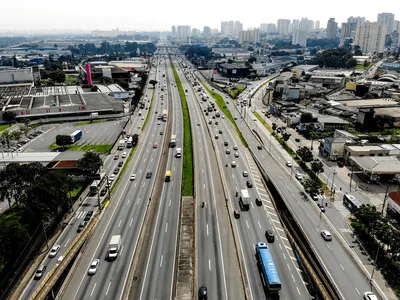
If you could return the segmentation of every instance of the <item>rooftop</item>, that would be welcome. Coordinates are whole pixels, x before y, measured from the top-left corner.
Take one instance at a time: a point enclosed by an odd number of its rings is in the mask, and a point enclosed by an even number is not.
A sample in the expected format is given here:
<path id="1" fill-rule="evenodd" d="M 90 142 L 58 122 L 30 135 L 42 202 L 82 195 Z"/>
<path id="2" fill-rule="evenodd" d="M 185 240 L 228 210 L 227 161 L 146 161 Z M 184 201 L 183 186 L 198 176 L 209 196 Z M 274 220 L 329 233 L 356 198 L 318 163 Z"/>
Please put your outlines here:
<path id="1" fill-rule="evenodd" d="M 399 104 L 396 100 L 390 98 L 386 98 L 378 99 L 380 98 L 376 99 L 371 99 L 349 100 L 341 101 L 341 104 L 351 107 L 361 107 L 359 108 L 366 106 L 387 106 L 391 105 L 395 106 Z M 338 98 L 336 101 L 340 101 Z"/>
<path id="2" fill-rule="evenodd" d="M 363 146 L 345 146 L 349 149 L 353 151 L 359 152 L 366 151 L 376 151 L 383 150 L 385 149 L 380 146 L 376 145 L 367 145 Z"/>
<path id="3" fill-rule="evenodd" d="M 46 163 L 46 164 L 54 160 L 61 153 L 57 152 L 25 152 L 23 153 L 3 153 L 3 154 L 0 158 L 0 162 L 5 163 L 26 163 L 35 162 Z"/>
<path id="4" fill-rule="evenodd" d="M 352 161 L 364 170 L 370 173 L 375 174 L 400 174 L 400 160 L 395 157 L 391 156 L 387 156 L 383 157 L 349 157 Z"/>
<path id="5" fill-rule="evenodd" d="M 318 116 L 318 122 L 322 123 L 326 123 L 343 124 L 349 124 L 349 122 L 342 119 L 338 117 L 334 116 L 330 116 L 322 115 L 323 116 Z"/>
<path id="6" fill-rule="evenodd" d="M 222 67 L 228 69 L 247 69 L 249 68 L 242 66 L 228 63 L 224 63 L 219 65 Z"/>

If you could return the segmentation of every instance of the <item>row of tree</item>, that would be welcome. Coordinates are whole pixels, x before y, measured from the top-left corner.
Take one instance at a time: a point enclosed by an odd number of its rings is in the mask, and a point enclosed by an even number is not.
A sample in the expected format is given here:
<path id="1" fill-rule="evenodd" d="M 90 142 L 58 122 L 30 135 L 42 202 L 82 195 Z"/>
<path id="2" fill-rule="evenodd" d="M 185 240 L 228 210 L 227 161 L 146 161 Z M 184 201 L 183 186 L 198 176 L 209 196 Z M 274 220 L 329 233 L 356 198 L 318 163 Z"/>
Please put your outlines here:
<path id="1" fill-rule="evenodd" d="M 145 54 L 149 55 L 155 52 L 156 46 L 152 43 L 139 44 L 135 42 L 125 42 L 125 44 L 112 44 L 106 41 L 103 41 L 100 46 L 101 47 L 96 47 L 94 43 L 79 44 L 76 46 L 68 46 L 66 49 L 71 51 L 74 54 L 78 54 L 84 56 L 96 55 L 118 53 L 125 52 L 131 54 L 131 56 L 135 56 L 139 55 L 135 52 L 139 49 L 141 54 Z"/>
<path id="2" fill-rule="evenodd" d="M 314 64 L 318 65 L 322 68 L 348 68 L 346 69 L 354 68 L 357 64 L 356 58 L 354 59 L 350 49 L 342 47 L 341 48 L 331 49 L 326 50 L 317 54 L 314 58 L 310 60 L 309 64 Z"/>

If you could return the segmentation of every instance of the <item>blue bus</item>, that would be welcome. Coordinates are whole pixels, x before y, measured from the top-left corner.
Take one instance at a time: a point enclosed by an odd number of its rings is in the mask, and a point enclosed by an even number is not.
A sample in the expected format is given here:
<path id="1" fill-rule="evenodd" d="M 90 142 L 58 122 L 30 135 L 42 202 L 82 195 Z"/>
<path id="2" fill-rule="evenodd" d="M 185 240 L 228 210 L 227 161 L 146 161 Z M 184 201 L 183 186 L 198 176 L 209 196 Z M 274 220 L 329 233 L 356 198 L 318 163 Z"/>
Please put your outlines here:
<path id="1" fill-rule="evenodd" d="M 278 293 L 281 289 L 281 282 L 275 265 L 271 254 L 267 244 L 263 242 L 258 242 L 256 246 L 256 250 L 258 262 L 261 264 L 262 271 L 265 284 L 271 293 Z"/>

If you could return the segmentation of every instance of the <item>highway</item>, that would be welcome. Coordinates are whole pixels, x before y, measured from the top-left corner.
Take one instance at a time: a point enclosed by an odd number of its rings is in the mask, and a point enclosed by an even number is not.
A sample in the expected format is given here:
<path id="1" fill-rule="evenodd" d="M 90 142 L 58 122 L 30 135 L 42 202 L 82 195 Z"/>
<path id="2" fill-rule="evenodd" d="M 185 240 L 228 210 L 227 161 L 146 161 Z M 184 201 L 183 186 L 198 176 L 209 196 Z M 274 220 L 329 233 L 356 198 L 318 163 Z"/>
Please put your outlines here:
<path id="1" fill-rule="evenodd" d="M 188 91 L 186 96 L 191 119 L 193 147 L 195 166 L 195 188 L 197 216 L 197 235 L 198 239 L 197 248 L 197 264 L 198 268 L 197 279 L 199 286 L 207 286 L 208 290 L 208 294 L 211 299 L 243 299 L 244 295 L 242 287 L 235 246 L 232 234 L 230 230 L 229 220 L 225 206 L 225 199 L 222 188 L 214 150 L 213 151 L 212 140 L 207 128 L 207 121 L 202 114 L 201 106 L 198 104 L 197 95 L 192 86 L 186 78 L 181 68 L 176 64 L 177 73 L 180 77 L 183 88 Z"/>
<path id="2" fill-rule="evenodd" d="M 112 199 L 109 206 L 101 215 L 103 221 L 99 223 L 94 234 L 91 238 L 71 279 L 63 295 L 63 299 L 121 299 L 125 286 L 130 267 L 136 248 L 138 238 L 143 222 L 148 202 L 161 156 L 161 148 L 153 148 L 154 144 L 161 145 L 164 136 L 159 134 L 160 130 L 165 127 L 164 121 L 157 125 L 157 116 L 154 112 L 168 106 L 166 101 L 162 107 L 159 97 L 154 97 L 153 109 L 149 113 L 149 122 L 139 138 L 139 143 L 133 160 L 126 170 Z M 112 235 L 122 235 L 122 244 L 120 252 L 116 260 L 112 262 L 105 261 L 109 242 Z M 100 259 L 100 265 L 96 274 L 92 276 L 87 275 L 88 266 L 94 258 Z M 146 91 L 148 101 L 151 99 L 152 89 Z M 130 181 L 130 174 L 136 174 L 136 180 Z M 154 175 L 150 178 L 146 178 L 146 173 L 150 171 Z M 155 74 L 157 80 L 161 71 Z"/>
<path id="3" fill-rule="evenodd" d="M 161 81 L 162 86 L 166 84 L 167 89 L 172 97 L 172 134 L 177 135 L 177 143 L 175 148 L 168 148 L 164 149 L 168 156 L 167 169 L 172 171 L 172 176 L 171 181 L 164 184 L 161 195 L 161 200 L 157 215 L 156 223 L 153 234 L 151 244 L 144 275 L 144 280 L 141 289 L 139 299 L 171 299 L 172 297 L 177 247 L 178 229 L 180 212 L 181 192 L 182 170 L 182 158 L 175 158 L 176 148 L 183 148 L 183 120 L 179 94 L 175 87 L 175 82 L 171 66 L 168 59 L 165 60 L 166 70 L 166 80 Z M 168 142 L 171 136 L 166 136 Z"/>
<path id="4" fill-rule="evenodd" d="M 235 194 L 246 187 L 246 181 L 250 179 L 253 183 L 253 187 L 248 189 L 252 200 L 250 211 L 241 211 L 240 219 L 235 222 L 239 233 L 240 243 L 243 254 L 250 287 L 250 297 L 253 299 L 260 299 L 269 298 L 268 293 L 264 290 L 255 258 L 255 243 L 262 241 L 266 241 L 265 234 L 265 230 L 270 229 L 274 231 L 276 238 L 274 243 L 269 245 L 273 257 L 282 283 L 282 289 L 280 293 L 280 299 L 309 299 L 309 295 L 304 284 L 299 267 L 282 226 L 272 204 L 268 193 L 262 183 L 260 175 L 249 153 L 241 143 L 230 121 L 222 118 L 212 119 L 213 124 L 208 125 L 213 133 L 217 154 L 219 155 L 224 169 L 224 175 L 229 190 L 230 196 L 228 200 L 234 209 L 240 210 L 238 199 Z M 256 206 L 254 201 L 256 198 L 261 199 L 263 203 L 262 207 Z M 242 174 L 244 170 L 249 172 L 249 178 L 244 178 Z M 232 160 L 238 165 L 234 168 L 231 167 Z M 202 107 L 207 108 L 208 102 L 203 102 Z M 233 156 L 236 151 L 240 155 L 236 159 Z M 230 148 L 230 154 L 226 154 L 226 148 Z M 238 149 L 237 151 L 233 149 L 233 145 L 237 145 Z M 224 141 L 228 141 L 228 147 L 224 146 Z M 218 125 L 215 125 L 215 121 L 218 121 Z M 222 129 L 222 134 L 218 132 Z M 208 116 L 211 118 L 212 113 Z M 218 140 L 214 137 L 218 136 Z M 228 163 L 228 167 L 224 166 Z"/>
<path id="5" fill-rule="evenodd" d="M 370 290 L 368 281 L 338 240 L 334 237 L 333 242 L 325 242 L 320 235 L 320 231 L 324 229 L 330 230 L 334 235 L 336 229 L 326 217 L 322 214 L 314 201 L 304 202 L 299 195 L 299 191 L 303 191 L 302 185 L 293 177 L 291 180 L 291 170 L 284 165 L 288 159 L 288 155 L 272 137 L 272 157 L 268 152 L 271 135 L 266 133 L 262 128 L 258 121 L 254 122 L 252 114 L 251 117 L 247 117 L 250 127 L 256 130 L 262 137 L 265 147 L 261 150 L 257 150 L 257 146 L 260 145 L 243 119 L 239 118 L 236 122 L 246 139 L 249 143 L 249 147 L 261 163 L 263 167 L 269 175 L 271 180 L 285 200 L 285 201 L 292 213 L 297 219 L 324 267 L 341 294 L 346 299 L 359 299 L 364 291 Z M 237 106 L 235 106 L 236 114 L 240 116 Z M 328 207 L 327 215 L 331 214 Z"/>

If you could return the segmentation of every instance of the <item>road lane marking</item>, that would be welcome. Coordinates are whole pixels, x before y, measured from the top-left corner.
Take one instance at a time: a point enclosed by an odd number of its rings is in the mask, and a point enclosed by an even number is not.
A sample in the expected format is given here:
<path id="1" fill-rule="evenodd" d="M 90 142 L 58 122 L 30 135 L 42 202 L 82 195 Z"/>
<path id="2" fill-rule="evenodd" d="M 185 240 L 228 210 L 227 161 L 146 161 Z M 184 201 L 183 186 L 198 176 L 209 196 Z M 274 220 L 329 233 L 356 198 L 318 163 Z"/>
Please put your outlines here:
<path id="1" fill-rule="evenodd" d="M 162 267 L 163 261 L 163 254 L 161 257 L 160 264 L 160 269 Z"/>
<path id="2" fill-rule="evenodd" d="M 207 235 L 209 235 L 209 231 L 208 224 L 206 224 L 206 227 Z"/>
<path id="3" fill-rule="evenodd" d="M 70 237 L 65 244 L 64 247 L 66 247 L 66 246 L 70 240 Z"/>
<path id="4" fill-rule="evenodd" d="M 296 282 L 296 281 L 293 274 L 291 275 L 292 277 L 294 282 Z"/>
<path id="5" fill-rule="evenodd" d="M 165 233 L 167 233 L 168 229 L 168 223 L 166 223 Z"/>
<path id="6" fill-rule="evenodd" d="M 286 257 L 284 253 L 282 253 L 283 256 L 286 261 Z"/>
<path id="7" fill-rule="evenodd" d="M 121 257 L 124 247 L 122 244 L 121 250 L 119 254 Z"/>
<path id="8" fill-rule="evenodd" d="M 108 294 L 111 283 L 111 280 L 108 286 L 107 290 L 105 294 L 107 297 L 107 293 Z"/>
<path id="9" fill-rule="evenodd" d="M 345 270 L 343 266 L 340 264 L 340 268 L 341 267 L 343 271 Z"/>
<path id="10" fill-rule="evenodd" d="M 209 258 L 209 271 L 211 271 L 211 262 Z"/>
<path id="11" fill-rule="evenodd" d="M 355 288 L 356 292 L 360 295 L 360 293 L 356 287 Z"/>
<path id="12" fill-rule="evenodd" d="M 120 226 L 122 222 L 122 221 L 121 219 L 118 225 L 119 228 Z"/>
<path id="13" fill-rule="evenodd" d="M 174 186 L 174 182 L 172 180 L 172 188 Z"/>
<path id="14" fill-rule="evenodd" d="M 136 187 L 137 183 L 136 184 L 135 182 L 134 187 Z"/>
<path id="15" fill-rule="evenodd" d="M 290 272 L 290 269 L 291 271 L 289 264 L 287 264 L 287 266 Z"/>
<path id="16" fill-rule="evenodd" d="M 296 287 L 297 290 L 299 295 L 301 295 L 300 291 L 298 287 Z"/>
<path id="17" fill-rule="evenodd" d="M 249 229 L 249 225 L 247 220 L 246 219 L 246 224 Z"/>
<path id="18" fill-rule="evenodd" d="M 140 200 L 140 199 L 139 197 L 136 203 L 139 204 Z"/>
<path id="19" fill-rule="evenodd" d="M 250 202 L 250 203 L 252 207 L 253 208 L 254 208 L 253 203 L 254 202 Z"/>
<path id="20" fill-rule="evenodd" d="M 171 198 L 169 201 L 169 206 L 171 206 Z"/>
<path id="21" fill-rule="evenodd" d="M 280 249 L 283 250 L 281 244 L 279 244 Z"/>
<path id="22" fill-rule="evenodd" d="M 128 198 L 126 206 L 127 205 L 129 205 L 130 199 L 129 200 Z"/>
<path id="23" fill-rule="evenodd" d="M 92 297 L 94 291 L 97 283 L 95 283 L 91 292 L 90 297 Z"/>
<path id="24" fill-rule="evenodd" d="M 206 187 L 205 183 L 204 185 L 203 183 L 203 189 L 207 188 Z"/>
<path id="25" fill-rule="evenodd" d="M 140 169 L 139 174 L 142 173 L 142 169 Z"/>
<path id="26" fill-rule="evenodd" d="M 131 227 L 133 221 L 133 217 L 130 222 L 129 228 L 130 227 Z"/>
<path id="27" fill-rule="evenodd" d="M 259 221 L 257 221 L 260 228 L 261 229 L 262 229 L 261 225 Z"/>

